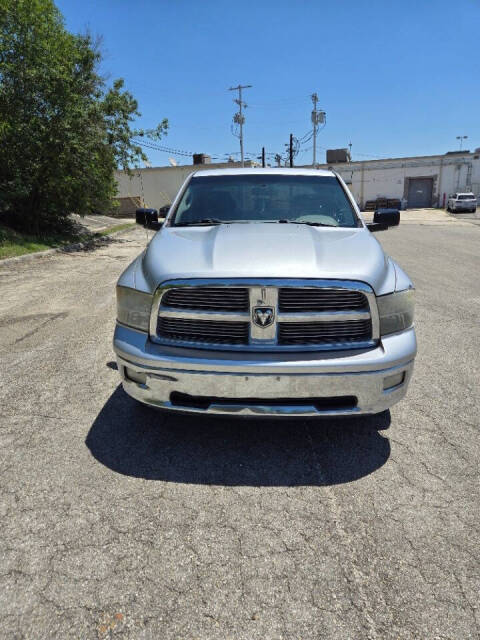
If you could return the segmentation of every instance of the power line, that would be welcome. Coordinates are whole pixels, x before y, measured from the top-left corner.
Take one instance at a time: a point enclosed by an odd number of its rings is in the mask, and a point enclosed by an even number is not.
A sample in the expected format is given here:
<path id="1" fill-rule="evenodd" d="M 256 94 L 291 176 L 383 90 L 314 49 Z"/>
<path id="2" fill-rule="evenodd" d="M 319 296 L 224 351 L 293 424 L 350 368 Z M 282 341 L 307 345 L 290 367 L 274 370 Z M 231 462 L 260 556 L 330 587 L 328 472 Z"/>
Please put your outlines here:
<path id="1" fill-rule="evenodd" d="M 253 85 L 243 85 L 243 86 L 239 84 L 237 87 L 230 87 L 228 91 L 238 91 L 238 99 L 234 99 L 234 102 L 239 106 L 239 110 L 233 117 L 233 122 L 239 125 L 240 132 L 239 134 L 240 142 L 241 162 L 241 166 L 244 167 L 244 161 L 243 138 L 243 127 L 245 120 L 245 118 L 242 112 L 242 109 L 247 107 L 247 104 L 242 101 L 242 89 L 251 88 Z"/>
<path id="2" fill-rule="evenodd" d="M 156 150 L 177 155 L 188 156 L 192 156 L 194 152 L 177 149 L 172 148 L 157 144 L 157 143 L 149 141 L 142 141 L 135 139 L 131 139 L 135 144 Z"/>
<path id="3" fill-rule="evenodd" d="M 132 142 L 146 148 L 173 155 L 189 157 L 193 156 L 194 152 L 173 148 L 164 146 L 149 140 L 142 140 L 132 139 Z M 235 152 L 215 153 L 211 153 L 210 156 L 213 159 L 219 159 L 223 156 L 230 156 L 239 155 L 241 151 L 233 151 Z M 255 152 L 244 151 L 244 156 L 253 157 L 257 155 Z M 274 155 L 273 152 L 266 155 Z"/>
<path id="4" fill-rule="evenodd" d="M 283 99 L 270 102 L 250 103 L 249 102 L 249 106 L 258 109 L 274 109 L 279 110 L 286 109 L 290 109 L 294 106 L 304 104 L 304 98 L 294 98 L 292 99 Z"/>
<path id="5" fill-rule="evenodd" d="M 301 144 L 304 144 L 308 142 L 312 139 L 313 135 L 313 131 L 308 131 L 303 137 L 299 139 Z"/>

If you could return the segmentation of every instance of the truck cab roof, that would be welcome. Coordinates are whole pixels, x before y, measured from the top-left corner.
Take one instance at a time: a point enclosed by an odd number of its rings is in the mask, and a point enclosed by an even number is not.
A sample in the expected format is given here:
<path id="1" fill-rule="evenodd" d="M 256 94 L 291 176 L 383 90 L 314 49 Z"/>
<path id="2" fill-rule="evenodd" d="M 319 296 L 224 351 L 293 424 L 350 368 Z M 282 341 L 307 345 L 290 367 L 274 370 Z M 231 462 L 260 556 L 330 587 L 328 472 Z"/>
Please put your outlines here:
<path id="1" fill-rule="evenodd" d="M 248 168 L 226 168 L 206 170 L 202 170 L 193 172 L 194 178 L 201 177 L 226 176 L 231 175 L 249 175 L 253 174 L 257 175 L 261 174 L 272 175 L 298 175 L 307 176 L 330 177 L 336 176 L 334 172 L 330 170 L 325 170 L 306 168 L 286 168 L 276 167 L 260 168 L 250 167 Z"/>

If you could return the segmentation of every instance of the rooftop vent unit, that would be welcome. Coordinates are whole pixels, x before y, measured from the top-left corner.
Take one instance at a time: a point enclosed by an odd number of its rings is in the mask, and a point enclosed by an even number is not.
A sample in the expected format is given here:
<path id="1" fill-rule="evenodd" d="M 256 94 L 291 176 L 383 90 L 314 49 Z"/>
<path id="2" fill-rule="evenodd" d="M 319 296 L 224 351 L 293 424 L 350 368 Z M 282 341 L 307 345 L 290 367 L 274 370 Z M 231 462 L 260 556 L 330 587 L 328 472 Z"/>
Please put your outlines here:
<path id="1" fill-rule="evenodd" d="M 326 158 L 327 164 L 346 163 L 350 162 L 351 160 L 349 149 L 345 148 L 339 149 L 330 149 L 326 151 Z"/>
<path id="2" fill-rule="evenodd" d="M 470 150 L 466 149 L 462 150 L 447 151 L 445 155 L 460 155 L 469 154 L 470 152 Z"/>
<path id="3" fill-rule="evenodd" d="M 211 162 L 211 156 L 201 153 L 199 154 L 193 154 L 193 163 L 194 165 L 205 164 L 210 164 Z"/>

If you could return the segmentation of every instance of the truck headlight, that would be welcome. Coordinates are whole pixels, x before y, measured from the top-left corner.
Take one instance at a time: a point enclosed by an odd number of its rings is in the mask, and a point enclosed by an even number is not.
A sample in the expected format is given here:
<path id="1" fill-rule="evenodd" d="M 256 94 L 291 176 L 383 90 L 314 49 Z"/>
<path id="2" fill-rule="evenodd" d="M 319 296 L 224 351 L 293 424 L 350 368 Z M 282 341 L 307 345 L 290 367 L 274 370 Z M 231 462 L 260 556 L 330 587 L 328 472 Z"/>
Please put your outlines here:
<path id="1" fill-rule="evenodd" d="M 387 295 L 381 296 L 377 298 L 380 326 L 380 332 L 381 336 L 405 330 L 413 325 L 414 313 L 414 289 L 406 290 Z"/>
<path id="2" fill-rule="evenodd" d="M 152 303 L 152 295 L 133 289 L 121 286 L 117 286 L 116 292 L 117 294 L 117 320 L 123 324 L 140 330 L 148 332 L 149 329 L 150 315 Z"/>

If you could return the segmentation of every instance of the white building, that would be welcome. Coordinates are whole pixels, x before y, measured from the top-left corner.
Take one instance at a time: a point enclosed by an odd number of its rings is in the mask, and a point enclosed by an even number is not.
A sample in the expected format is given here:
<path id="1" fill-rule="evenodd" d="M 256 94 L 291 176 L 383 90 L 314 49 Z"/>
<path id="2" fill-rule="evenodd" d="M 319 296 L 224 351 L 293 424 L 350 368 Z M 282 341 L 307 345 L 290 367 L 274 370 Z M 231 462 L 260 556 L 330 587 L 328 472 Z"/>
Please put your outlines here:
<path id="1" fill-rule="evenodd" d="M 474 153 L 467 152 L 455 152 L 442 155 L 386 159 L 325 165 L 319 165 L 319 168 L 331 168 L 338 172 L 348 185 L 360 207 L 364 209 L 367 202 L 378 198 L 399 199 L 409 208 L 432 207 L 444 207 L 449 194 L 458 191 L 473 191 L 479 198 L 480 194 L 480 149 Z M 170 203 L 186 177 L 193 171 L 223 167 L 239 166 L 239 163 L 207 164 L 134 169 L 131 176 L 121 171 L 116 172 L 119 198 L 132 197 L 138 199 L 147 206 L 157 208 Z"/>
<path id="2" fill-rule="evenodd" d="M 329 165 L 338 172 L 348 185 L 359 205 L 364 208 L 367 201 L 379 198 L 397 198 L 405 202 L 408 208 L 433 207 L 444 207 L 449 194 L 458 191 L 473 191 L 476 195 L 480 195 L 480 153 L 456 152 L 443 155 L 385 159 Z"/>

